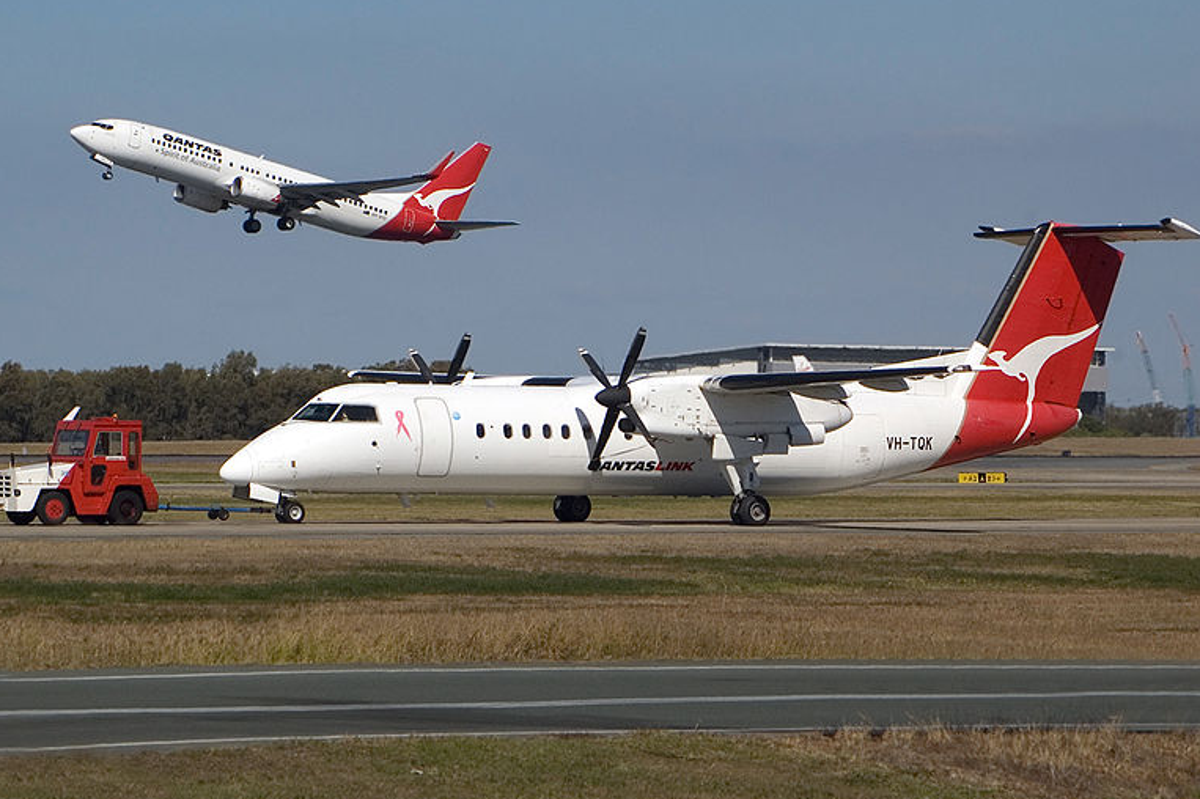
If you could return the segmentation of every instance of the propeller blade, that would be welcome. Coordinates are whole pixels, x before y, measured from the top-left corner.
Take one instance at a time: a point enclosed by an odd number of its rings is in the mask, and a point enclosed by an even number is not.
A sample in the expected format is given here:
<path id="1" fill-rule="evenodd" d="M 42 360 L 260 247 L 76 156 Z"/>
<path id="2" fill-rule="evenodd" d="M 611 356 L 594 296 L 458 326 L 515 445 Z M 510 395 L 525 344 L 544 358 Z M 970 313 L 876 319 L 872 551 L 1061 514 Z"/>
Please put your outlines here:
<path id="1" fill-rule="evenodd" d="M 653 443 L 657 440 L 649 431 L 631 404 L 627 402 L 619 408 L 633 423 L 640 434 L 644 436 L 648 443 Z"/>
<path id="2" fill-rule="evenodd" d="M 620 412 L 618 408 L 612 407 L 607 410 L 598 438 L 597 438 L 592 458 L 588 465 L 589 471 L 595 471 L 599 470 L 601 463 L 601 456 L 615 425 Z"/>
<path id="3" fill-rule="evenodd" d="M 591 354 L 585 348 L 579 348 L 578 352 L 593 375 L 605 388 L 611 388 L 612 385 L 607 376 Z"/>
<path id="4" fill-rule="evenodd" d="M 461 369 L 472 340 L 470 333 L 465 333 L 462 338 L 447 370 L 446 376 L 448 381 L 452 383 L 457 377 Z"/>
<path id="5" fill-rule="evenodd" d="M 628 352 L 619 377 L 618 385 L 623 386 L 628 380 L 636 364 L 642 350 L 647 334 L 645 327 L 640 327 L 636 333 L 633 341 Z"/>
<path id="6" fill-rule="evenodd" d="M 425 382 L 432 383 L 434 382 L 433 374 L 428 364 L 416 349 L 409 349 L 409 358 L 413 361 Z"/>

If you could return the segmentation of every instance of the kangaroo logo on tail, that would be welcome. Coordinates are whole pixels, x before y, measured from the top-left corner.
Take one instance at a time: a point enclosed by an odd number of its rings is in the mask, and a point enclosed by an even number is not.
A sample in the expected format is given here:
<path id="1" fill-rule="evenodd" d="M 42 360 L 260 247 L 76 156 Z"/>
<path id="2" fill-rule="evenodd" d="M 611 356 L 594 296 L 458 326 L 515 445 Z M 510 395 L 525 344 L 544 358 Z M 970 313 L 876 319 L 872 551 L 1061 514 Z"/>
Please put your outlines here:
<path id="1" fill-rule="evenodd" d="M 995 364 L 995 369 L 1012 378 L 1024 381 L 1027 385 L 1026 410 L 1025 420 L 1013 441 L 1019 441 L 1031 423 L 1038 376 L 1050 359 L 1070 347 L 1087 339 L 1099 330 L 1099 324 L 1095 324 L 1090 327 L 1073 334 L 1047 336 L 1036 340 L 1027 345 L 1010 358 L 1005 350 L 993 350 L 985 356 Z"/>

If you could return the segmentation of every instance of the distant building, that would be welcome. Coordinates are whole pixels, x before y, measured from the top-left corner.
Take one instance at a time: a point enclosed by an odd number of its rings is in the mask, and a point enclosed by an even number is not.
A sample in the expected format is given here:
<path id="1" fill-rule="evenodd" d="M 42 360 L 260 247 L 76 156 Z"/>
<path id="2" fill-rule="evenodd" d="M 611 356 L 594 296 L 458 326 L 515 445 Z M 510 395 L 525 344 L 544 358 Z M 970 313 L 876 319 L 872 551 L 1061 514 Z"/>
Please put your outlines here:
<path id="1" fill-rule="evenodd" d="M 930 357 L 961 350 L 962 347 L 899 346 L 889 345 L 812 345 L 770 343 L 758 345 L 644 358 L 637 363 L 640 371 L 675 373 L 710 372 L 768 372 L 791 371 L 803 368 L 807 361 L 814 369 L 826 370 L 870 367 Z M 1078 406 L 1086 416 L 1104 419 L 1108 381 L 1106 358 L 1113 348 L 1103 347 L 1095 350 Z"/>

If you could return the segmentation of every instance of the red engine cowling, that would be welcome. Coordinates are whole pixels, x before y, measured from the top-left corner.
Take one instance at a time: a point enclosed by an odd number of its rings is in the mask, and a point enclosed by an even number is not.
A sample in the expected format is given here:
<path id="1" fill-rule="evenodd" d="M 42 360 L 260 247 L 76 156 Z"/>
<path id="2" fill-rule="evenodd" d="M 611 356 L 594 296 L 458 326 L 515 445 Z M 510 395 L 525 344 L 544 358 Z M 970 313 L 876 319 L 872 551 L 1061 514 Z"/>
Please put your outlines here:
<path id="1" fill-rule="evenodd" d="M 247 206 L 266 210 L 275 208 L 280 203 L 280 194 L 278 186 L 270 182 L 251 176 L 239 175 L 232 180 L 229 189 L 231 196 L 239 203 Z"/>
<path id="2" fill-rule="evenodd" d="M 189 207 L 212 213 L 228 208 L 228 202 L 219 195 L 189 187 L 183 184 L 176 184 L 173 194 L 175 201 Z"/>

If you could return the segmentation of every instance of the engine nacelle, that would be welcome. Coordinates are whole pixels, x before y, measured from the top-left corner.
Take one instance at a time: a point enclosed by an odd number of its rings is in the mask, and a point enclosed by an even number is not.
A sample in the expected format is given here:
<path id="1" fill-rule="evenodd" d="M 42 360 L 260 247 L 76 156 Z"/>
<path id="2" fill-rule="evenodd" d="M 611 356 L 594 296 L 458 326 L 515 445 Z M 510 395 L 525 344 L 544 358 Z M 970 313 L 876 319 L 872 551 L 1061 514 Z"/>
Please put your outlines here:
<path id="1" fill-rule="evenodd" d="M 186 206 L 207 212 L 212 213 L 228 208 L 228 202 L 219 195 L 189 187 L 183 184 L 176 184 L 173 195 L 175 201 Z"/>
<path id="2" fill-rule="evenodd" d="M 254 208 L 265 210 L 276 208 L 281 199 L 279 187 L 273 183 L 251 176 L 239 175 L 232 180 L 229 186 L 230 195 L 239 203 Z"/>

